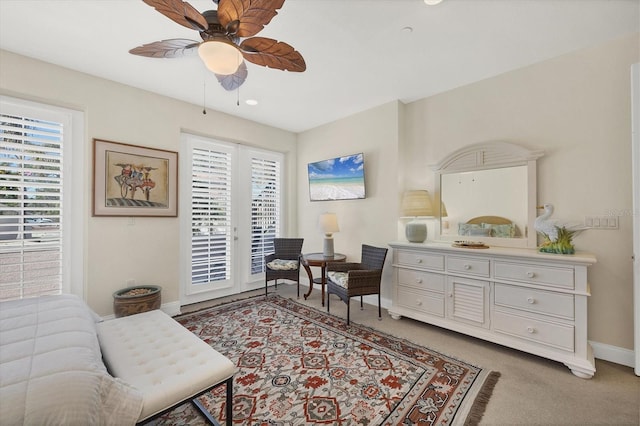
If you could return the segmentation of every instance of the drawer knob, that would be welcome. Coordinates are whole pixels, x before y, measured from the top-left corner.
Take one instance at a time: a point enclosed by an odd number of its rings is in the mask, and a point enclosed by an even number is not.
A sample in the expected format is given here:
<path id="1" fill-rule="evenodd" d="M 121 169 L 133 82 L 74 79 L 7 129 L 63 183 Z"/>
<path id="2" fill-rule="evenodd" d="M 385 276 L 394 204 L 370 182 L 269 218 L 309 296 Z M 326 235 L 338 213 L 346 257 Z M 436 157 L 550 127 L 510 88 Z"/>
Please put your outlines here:
<path id="1" fill-rule="evenodd" d="M 531 271 L 527 271 L 529 272 L 526 272 L 526 276 L 529 278 L 533 278 L 535 277 L 535 273 Z"/>
<path id="2" fill-rule="evenodd" d="M 532 297 L 528 297 L 527 300 L 528 303 L 530 304 L 534 304 L 536 303 L 536 299 Z"/>
<path id="3" fill-rule="evenodd" d="M 418 263 L 422 263 L 424 261 L 420 258 L 419 258 L 415 261 Z"/>
<path id="4" fill-rule="evenodd" d="M 536 331 L 537 330 L 533 327 L 529 326 L 528 328 L 527 326 L 527 332 L 530 334 L 534 334 Z"/>
<path id="5" fill-rule="evenodd" d="M 419 284 L 423 282 L 424 281 L 420 278 L 418 278 L 414 281 Z"/>
<path id="6" fill-rule="evenodd" d="M 467 264 L 466 264 L 462 267 L 466 270 L 470 270 L 471 269 L 471 265 Z"/>

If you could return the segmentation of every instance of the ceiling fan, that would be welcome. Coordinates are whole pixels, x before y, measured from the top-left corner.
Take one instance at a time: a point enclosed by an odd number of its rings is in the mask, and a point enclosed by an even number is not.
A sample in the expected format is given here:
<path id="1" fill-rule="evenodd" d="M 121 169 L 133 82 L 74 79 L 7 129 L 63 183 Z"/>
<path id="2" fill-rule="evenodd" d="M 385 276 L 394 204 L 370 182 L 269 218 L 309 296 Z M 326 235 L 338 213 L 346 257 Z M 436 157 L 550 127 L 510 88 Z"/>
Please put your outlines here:
<path id="1" fill-rule="evenodd" d="M 283 6 L 285 0 L 212 0 L 217 6 L 217 10 L 211 10 L 200 13 L 187 2 L 180 0 L 142 0 L 147 4 L 153 7 L 162 14 L 179 24 L 199 32 L 202 41 L 183 39 L 169 39 L 150 43 L 131 49 L 129 53 L 141 56 L 157 58 L 175 58 L 198 52 L 206 67 L 215 74 L 218 80 L 226 90 L 234 90 L 244 83 L 248 73 L 245 60 L 266 67 L 296 72 L 306 71 L 306 65 L 302 55 L 287 43 L 264 37 L 253 37 L 259 32 L 277 15 L 277 10 Z"/>

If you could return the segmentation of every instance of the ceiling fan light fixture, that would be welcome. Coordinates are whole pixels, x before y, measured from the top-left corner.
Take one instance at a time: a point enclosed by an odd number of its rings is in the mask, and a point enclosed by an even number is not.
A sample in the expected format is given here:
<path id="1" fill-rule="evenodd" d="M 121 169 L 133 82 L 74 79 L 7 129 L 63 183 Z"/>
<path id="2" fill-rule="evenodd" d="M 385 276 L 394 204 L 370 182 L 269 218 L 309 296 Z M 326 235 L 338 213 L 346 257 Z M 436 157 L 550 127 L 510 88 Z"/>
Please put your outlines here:
<path id="1" fill-rule="evenodd" d="M 235 73 L 242 62 L 243 58 L 239 50 L 231 43 L 218 39 L 205 41 L 200 44 L 198 48 L 198 53 L 207 68 L 213 73 L 223 75 L 230 75 Z"/>

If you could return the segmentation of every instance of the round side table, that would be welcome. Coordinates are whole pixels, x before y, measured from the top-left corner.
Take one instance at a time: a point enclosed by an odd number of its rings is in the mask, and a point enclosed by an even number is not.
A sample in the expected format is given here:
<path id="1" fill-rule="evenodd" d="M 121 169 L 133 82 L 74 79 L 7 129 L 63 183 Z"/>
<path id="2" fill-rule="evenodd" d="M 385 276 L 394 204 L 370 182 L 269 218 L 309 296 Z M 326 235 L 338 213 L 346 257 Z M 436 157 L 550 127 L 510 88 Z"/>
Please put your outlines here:
<path id="1" fill-rule="evenodd" d="M 308 254 L 303 254 L 301 258 L 301 262 L 307 273 L 309 278 L 309 284 L 310 282 L 309 291 L 304 295 L 305 301 L 311 293 L 313 289 L 314 284 L 320 284 L 322 293 L 321 295 L 322 299 L 322 307 L 325 303 L 326 268 L 328 263 L 333 262 L 343 262 L 347 259 L 345 254 L 336 253 L 332 256 L 324 256 L 323 253 L 310 253 Z M 321 267 L 321 277 L 314 280 L 310 267 Z"/>

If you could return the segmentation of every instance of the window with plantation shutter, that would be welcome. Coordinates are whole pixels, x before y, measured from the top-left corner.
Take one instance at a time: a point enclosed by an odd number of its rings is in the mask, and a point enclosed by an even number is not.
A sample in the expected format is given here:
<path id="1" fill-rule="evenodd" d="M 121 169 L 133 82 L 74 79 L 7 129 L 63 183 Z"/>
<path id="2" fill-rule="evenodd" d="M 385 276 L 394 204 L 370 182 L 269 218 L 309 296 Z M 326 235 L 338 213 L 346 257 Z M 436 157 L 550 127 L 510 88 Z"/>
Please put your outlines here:
<path id="1" fill-rule="evenodd" d="M 46 294 L 54 294 L 71 291 L 70 278 L 71 254 L 69 250 L 71 232 L 68 219 L 71 214 L 71 171 L 70 162 L 72 118 L 73 114 L 63 112 L 56 108 L 38 108 L 1 98 L 0 104 L 0 299 L 13 299 Z"/>
<path id="2" fill-rule="evenodd" d="M 264 255 L 273 251 L 273 239 L 281 233 L 281 174 L 283 154 L 218 141 L 195 135 L 183 134 L 180 157 L 181 265 L 182 286 L 183 290 L 182 303 L 187 304 L 246 291 L 263 286 Z"/>

